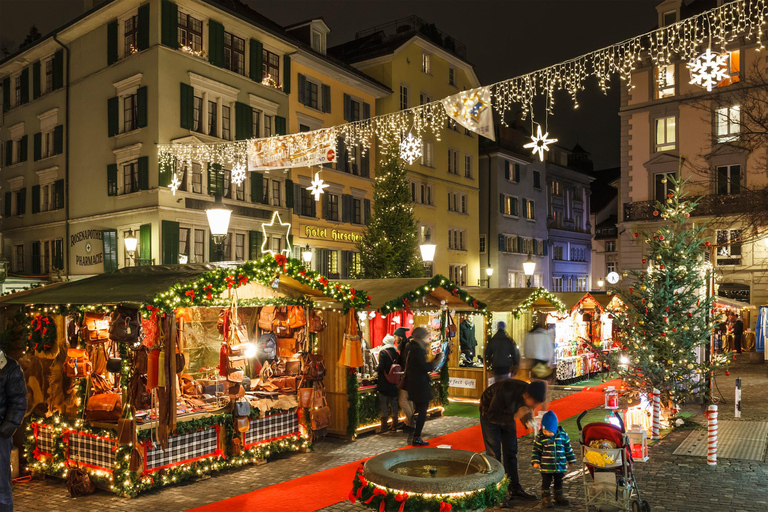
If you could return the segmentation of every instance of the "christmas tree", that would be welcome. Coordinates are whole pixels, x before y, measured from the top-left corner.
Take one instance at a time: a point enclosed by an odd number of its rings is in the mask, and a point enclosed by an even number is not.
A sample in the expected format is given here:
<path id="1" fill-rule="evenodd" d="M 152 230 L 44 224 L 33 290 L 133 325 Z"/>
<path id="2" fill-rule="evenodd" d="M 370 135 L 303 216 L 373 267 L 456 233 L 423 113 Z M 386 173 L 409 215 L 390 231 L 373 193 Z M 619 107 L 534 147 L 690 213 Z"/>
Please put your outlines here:
<path id="1" fill-rule="evenodd" d="M 685 182 L 678 177 L 664 178 L 672 182 L 665 203 L 657 203 L 653 215 L 663 219 L 654 233 L 632 233 L 636 240 L 644 244 L 643 270 L 631 272 L 633 283 L 628 289 L 618 292 L 627 308 L 616 314 L 614 322 L 618 331 L 618 341 L 622 348 L 618 353 L 601 354 L 613 371 L 618 373 L 628 388 L 631 399 L 643 395 L 650 397 L 654 388 L 660 390 L 663 407 L 671 408 L 691 398 L 706 396 L 708 392 L 706 377 L 725 362 L 722 358 L 710 361 L 706 356 L 714 323 L 711 314 L 713 299 L 707 292 L 707 285 L 712 275 L 712 268 L 703 255 L 711 244 L 703 241 L 706 225 L 690 223 L 690 217 L 698 200 L 686 200 Z"/>
<path id="2" fill-rule="evenodd" d="M 374 200 L 370 221 L 358 246 L 361 256 L 362 278 L 421 277 L 424 273 L 424 268 L 419 256 L 417 225 L 414 216 L 409 186 L 406 176 L 406 170 L 399 157 L 399 152 L 391 149 L 385 156 L 381 167 L 377 170 L 374 188 Z"/>

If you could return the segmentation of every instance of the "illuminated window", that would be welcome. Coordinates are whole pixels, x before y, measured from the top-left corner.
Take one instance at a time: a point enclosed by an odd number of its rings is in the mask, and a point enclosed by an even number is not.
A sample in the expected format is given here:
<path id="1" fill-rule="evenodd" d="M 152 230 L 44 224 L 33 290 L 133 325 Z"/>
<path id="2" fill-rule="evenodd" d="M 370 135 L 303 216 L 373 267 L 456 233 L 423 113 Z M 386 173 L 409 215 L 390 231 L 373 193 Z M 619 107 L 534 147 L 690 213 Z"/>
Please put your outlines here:
<path id="1" fill-rule="evenodd" d="M 717 109 L 716 128 L 717 140 L 721 143 L 737 140 L 740 132 L 740 105 L 735 105 L 728 107 L 722 107 Z"/>
<path id="2" fill-rule="evenodd" d="M 178 22 L 177 26 L 178 32 L 178 42 L 180 46 L 185 47 L 193 51 L 198 52 L 202 51 L 202 42 L 203 34 L 202 21 L 180 11 L 178 13 Z"/>
<path id="3" fill-rule="evenodd" d="M 675 66 L 673 63 L 668 65 L 662 66 L 656 68 L 656 79 L 657 83 L 656 98 L 662 98 L 674 96 L 675 92 Z"/>
<path id="4" fill-rule="evenodd" d="M 740 165 L 727 165 L 725 166 L 718 166 L 716 170 L 717 172 L 717 194 L 722 195 L 732 195 L 740 193 Z"/>
<path id="5" fill-rule="evenodd" d="M 423 53 L 422 56 L 422 72 L 429 74 L 431 73 L 431 55 L 427 53 Z"/>
<path id="6" fill-rule="evenodd" d="M 676 148 L 676 121 L 674 116 L 667 117 L 656 119 L 656 141 L 655 148 L 657 152 L 673 150 Z"/>
<path id="7" fill-rule="evenodd" d="M 727 67 L 728 77 L 718 83 L 718 88 L 740 82 L 740 50 L 735 50 L 727 52 L 728 56 L 726 65 Z"/>

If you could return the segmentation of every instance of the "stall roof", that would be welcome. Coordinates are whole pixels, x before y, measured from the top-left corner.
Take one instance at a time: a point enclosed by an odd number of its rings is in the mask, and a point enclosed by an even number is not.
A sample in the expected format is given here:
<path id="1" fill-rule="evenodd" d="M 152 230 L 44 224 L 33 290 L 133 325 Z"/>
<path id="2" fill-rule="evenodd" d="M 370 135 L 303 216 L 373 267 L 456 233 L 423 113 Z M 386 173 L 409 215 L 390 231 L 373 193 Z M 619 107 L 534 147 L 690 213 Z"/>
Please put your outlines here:
<path id="1" fill-rule="evenodd" d="M 614 293 L 593 293 L 592 296 L 604 309 L 608 308 L 612 301 L 616 300 L 621 301 L 620 297 Z"/>
<path id="2" fill-rule="evenodd" d="M 391 278 L 389 279 L 364 279 L 342 280 L 336 281 L 350 286 L 358 290 L 365 290 L 371 298 L 369 309 L 374 310 L 380 310 L 389 302 L 412 292 L 430 283 L 434 278 Z M 436 307 L 440 307 L 441 301 L 445 300 L 447 305 L 452 308 L 460 308 L 475 309 L 460 298 L 455 296 L 446 289 L 439 286 L 429 293 Z M 471 293 L 472 298 L 483 301 Z"/>
<path id="3" fill-rule="evenodd" d="M 566 307 L 569 312 L 583 299 L 589 294 L 585 292 L 555 292 L 554 294 L 564 303 Z"/>
<path id="4" fill-rule="evenodd" d="M 733 299 L 728 298 L 719 296 L 714 296 L 714 303 L 719 304 L 735 309 L 751 308 L 755 310 L 756 306 L 749 303 L 744 302 Z"/>
<path id="5" fill-rule="evenodd" d="M 474 288 L 470 290 L 472 294 L 476 299 L 485 303 L 490 311 L 501 312 L 512 312 L 518 308 L 535 293 L 542 293 L 543 289 L 527 288 Z M 536 299 L 530 306 L 541 308 L 546 307 L 558 308 L 543 296 Z"/>

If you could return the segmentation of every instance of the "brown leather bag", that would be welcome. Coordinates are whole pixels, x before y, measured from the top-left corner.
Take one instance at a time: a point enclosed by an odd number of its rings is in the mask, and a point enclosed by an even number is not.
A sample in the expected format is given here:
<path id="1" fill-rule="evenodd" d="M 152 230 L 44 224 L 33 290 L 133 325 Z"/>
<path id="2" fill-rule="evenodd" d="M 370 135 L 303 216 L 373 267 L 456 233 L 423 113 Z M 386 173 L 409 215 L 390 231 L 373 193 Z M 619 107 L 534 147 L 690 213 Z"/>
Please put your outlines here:
<path id="1" fill-rule="evenodd" d="M 294 338 L 277 338 L 277 356 L 280 358 L 289 358 L 293 356 L 295 352 L 295 345 L 296 343 Z"/>
<path id="2" fill-rule="evenodd" d="M 235 417 L 235 422 L 236 430 L 241 433 L 244 433 L 248 431 L 250 427 L 250 420 L 248 416 Z"/>
<path id="3" fill-rule="evenodd" d="M 310 353 L 305 355 L 303 363 L 304 363 L 302 370 L 305 380 L 314 381 L 322 381 L 326 373 L 326 369 L 324 365 L 324 356 L 321 354 L 312 354 Z"/>
<path id="4" fill-rule="evenodd" d="M 106 343 L 109 339 L 109 328 L 110 324 L 109 315 L 105 313 L 85 312 L 83 325 L 79 332 L 82 339 L 86 342 L 92 344 Z"/>
<path id="5" fill-rule="evenodd" d="M 295 393 L 297 386 L 300 382 L 300 380 L 293 376 L 287 376 L 283 378 L 284 380 L 282 388 L 285 391 L 291 393 Z"/>
<path id="6" fill-rule="evenodd" d="M 273 324 L 276 314 L 277 308 L 273 306 L 265 306 L 261 308 L 259 314 L 259 318 L 258 322 L 259 328 L 265 331 L 271 332 L 273 328 Z"/>
<path id="7" fill-rule="evenodd" d="M 67 352 L 67 357 L 64 363 L 64 368 L 66 376 L 72 378 L 81 378 L 86 377 L 92 373 L 92 365 L 86 349 L 74 348 L 70 348 Z"/>
<path id="8" fill-rule="evenodd" d="M 93 493 L 95 490 L 95 485 L 91 480 L 87 472 L 78 466 L 70 468 L 68 471 L 66 479 L 67 488 L 71 497 L 77 497 Z"/>
<path id="9" fill-rule="evenodd" d="M 288 325 L 291 329 L 295 329 L 306 326 L 306 322 L 305 309 L 301 306 L 290 306 L 288 312 Z"/>
<path id="10" fill-rule="evenodd" d="M 310 310 L 309 329 L 310 333 L 318 333 L 324 331 L 327 326 L 327 324 L 322 317 L 320 312 L 315 309 Z"/>
<path id="11" fill-rule="evenodd" d="M 299 375 L 301 372 L 301 360 L 287 360 L 285 363 L 285 374 L 293 376 Z"/>
<path id="12" fill-rule="evenodd" d="M 116 421 L 121 418 L 122 406 L 122 401 L 121 394 L 117 393 L 102 393 L 90 397 L 87 401 L 85 419 L 95 421 Z"/>
<path id="13" fill-rule="evenodd" d="M 271 365 L 272 371 L 274 376 L 284 376 L 286 373 L 286 363 L 284 359 L 277 358 Z"/>
<path id="14" fill-rule="evenodd" d="M 322 397 L 322 405 L 318 407 L 317 405 L 310 410 L 311 426 L 313 431 L 319 431 L 327 428 L 330 424 L 331 416 L 331 412 L 328 406 L 323 392 Z"/>
<path id="15" fill-rule="evenodd" d="M 320 385 L 315 385 L 313 389 L 312 404 L 312 408 L 318 408 L 322 407 L 326 405 L 326 401 L 323 387 Z"/>
<path id="16" fill-rule="evenodd" d="M 298 403 L 300 408 L 310 408 L 312 405 L 314 390 L 313 388 L 300 388 L 298 391 Z"/>
<path id="17" fill-rule="evenodd" d="M 128 445 L 132 443 L 134 434 L 133 424 L 133 420 L 128 418 L 119 418 L 117 428 L 118 436 L 117 434 L 118 443 L 122 445 Z"/>
<path id="18" fill-rule="evenodd" d="M 134 364 L 134 371 L 139 374 L 146 374 L 148 369 L 148 356 L 149 350 L 146 346 L 142 345 L 135 350 L 133 358 Z"/>
<path id="19" fill-rule="evenodd" d="M 227 379 L 230 382 L 237 383 L 241 383 L 243 379 L 244 373 L 242 370 L 238 370 L 234 371 L 228 372 Z"/>
<path id="20" fill-rule="evenodd" d="M 247 360 L 245 356 L 229 356 L 227 362 L 228 372 L 239 370 L 247 367 Z"/>
<path id="21" fill-rule="evenodd" d="M 280 306 L 277 310 L 274 316 L 273 323 L 273 331 L 277 337 L 288 337 L 291 333 L 291 329 L 289 325 L 288 307 L 284 306 Z"/>

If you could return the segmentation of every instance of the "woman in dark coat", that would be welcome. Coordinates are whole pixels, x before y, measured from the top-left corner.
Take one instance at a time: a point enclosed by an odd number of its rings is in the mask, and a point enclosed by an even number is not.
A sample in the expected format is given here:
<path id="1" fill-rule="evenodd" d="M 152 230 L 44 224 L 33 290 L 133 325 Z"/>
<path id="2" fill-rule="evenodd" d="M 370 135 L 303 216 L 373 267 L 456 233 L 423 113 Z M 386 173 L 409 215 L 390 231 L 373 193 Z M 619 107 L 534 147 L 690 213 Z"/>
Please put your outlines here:
<path id="1" fill-rule="evenodd" d="M 428 446 L 428 442 L 422 440 L 421 436 L 425 421 L 428 405 L 433 397 L 431 386 L 430 372 L 442 362 L 444 354 L 440 353 L 429 363 L 426 359 L 429 346 L 429 332 L 425 329 L 420 327 L 413 330 L 413 340 L 408 344 L 404 386 L 407 390 L 409 399 L 414 403 L 415 429 L 411 443 L 414 446 Z"/>
<path id="2" fill-rule="evenodd" d="M 380 409 L 381 425 L 381 433 L 385 433 L 387 430 L 388 415 L 389 417 L 388 404 L 393 418 L 393 422 L 390 430 L 394 431 L 397 429 L 399 412 L 398 407 L 398 400 L 399 390 L 397 384 L 388 381 L 387 377 L 393 364 L 400 364 L 400 357 L 394 345 L 395 339 L 391 334 L 384 337 L 382 348 L 378 355 L 377 378 L 377 389 Z"/>

